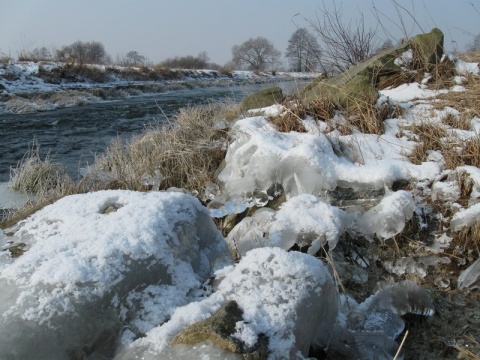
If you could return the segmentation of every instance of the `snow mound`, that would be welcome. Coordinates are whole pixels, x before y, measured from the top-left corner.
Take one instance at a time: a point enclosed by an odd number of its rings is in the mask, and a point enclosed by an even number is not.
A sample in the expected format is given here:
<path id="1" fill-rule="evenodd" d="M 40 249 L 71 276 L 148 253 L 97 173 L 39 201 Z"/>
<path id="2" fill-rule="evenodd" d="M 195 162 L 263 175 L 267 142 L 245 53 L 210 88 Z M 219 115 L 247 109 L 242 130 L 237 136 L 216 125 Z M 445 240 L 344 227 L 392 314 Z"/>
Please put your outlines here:
<path id="1" fill-rule="evenodd" d="M 198 299 L 205 294 L 201 286 L 217 269 L 231 263 L 231 255 L 226 243 L 205 209 L 196 198 L 180 193 L 116 191 L 103 191 L 66 197 L 38 212 L 23 222 L 16 231 L 13 241 L 24 244 L 26 252 L 18 258 L 5 261 L 0 270 L 0 282 L 2 289 L 0 296 L 0 358 L 23 359 L 67 359 L 70 352 L 82 357 L 97 353 L 100 357 L 112 355 L 119 342 L 126 344 L 167 320 L 176 307 Z"/>
<path id="2" fill-rule="evenodd" d="M 234 300 L 243 311 L 243 321 L 238 322 L 236 337 L 240 340 L 250 344 L 255 343 L 261 333 L 269 338 L 269 359 L 307 357 L 310 345 L 324 347 L 328 346 L 332 329 L 338 313 L 338 294 L 333 281 L 327 269 L 321 261 L 309 255 L 297 252 L 290 252 L 277 248 L 262 248 L 249 251 L 235 267 L 227 267 L 216 273 L 222 279 L 217 290 L 207 299 L 178 308 L 167 323 L 150 331 L 146 337 L 136 341 L 115 359 L 120 360 L 136 358 L 149 359 L 177 359 L 178 351 L 173 351 L 168 342 L 176 334 L 188 326 L 210 316 L 228 301 Z M 183 359 L 191 358 L 191 352 L 185 352 Z"/>

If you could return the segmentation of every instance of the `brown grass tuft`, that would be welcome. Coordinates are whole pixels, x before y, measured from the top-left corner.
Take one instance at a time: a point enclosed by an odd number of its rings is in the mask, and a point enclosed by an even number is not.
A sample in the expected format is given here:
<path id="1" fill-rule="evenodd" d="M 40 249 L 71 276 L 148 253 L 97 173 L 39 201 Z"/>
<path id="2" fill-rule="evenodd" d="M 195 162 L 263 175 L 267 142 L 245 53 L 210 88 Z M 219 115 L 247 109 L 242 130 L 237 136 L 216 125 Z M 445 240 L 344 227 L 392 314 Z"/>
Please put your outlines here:
<path id="1" fill-rule="evenodd" d="M 15 190 L 42 197 L 47 197 L 53 194 L 65 194 L 71 191 L 73 184 L 62 165 L 51 160 L 48 155 L 42 160 L 40 156 L 40 144 L 34 139 L 23 159 L 18 163 L 16 167 L 11 169 L 11 178 L 8 186 Z"/>
<path id="2" fill-rule="evenodd" d="M 428 150 L 440 151 L 445 148 L 445 143 L 441 139 L 447 136 L 447 131 L 440 125 L 434 123 L 428 122 L 424 122 L 422 123 L 413 125 L 412 132 L 418 136 L 420 141 L 414 148 L 411 153 L 408 157 L 411 162 L 415 164 L 420 164 L 426 160 Z"/>
<path id="3" fill-rule="evenodd" d="M 303 117 L 300 116 L 302 112 L 294 109 L 290 109 L 285 112 L 269 118 L 270 122 L 276 127 L 278 131 L 283 132 L 288 132 L 292 131 L 299 132 L 306 132 L 306 130 L 302 123 Z"/>
<path id="4" fill-rule="evenodd" d="M 142 175 L 154 177 L 158 172 L 163 179 L 160 185 L 160 189 L 175 187 L 202 191 L 208 181 L 214 181 L 214 175 L 224 158 L 225 152 L 224 143 L 227 139 L 227 130 L 218 128 L 213 125 L 219 121 L 224 121 L 227 117 L 232 116 L 232 112 L 239 111 L 238 105 L 213 103 L 205 107 L 193 107 L 181 109 L 171 125 L 160 128 L 152 128 L 142 135 L 135 136 L 125 144 L 118 138 L 114 140 L 104 154 L 96 158 L 93 168 L 93 174 L 108 174 L 104 186 L 126 189 L 139 190 L 147 190 L 142 183 Z"/>

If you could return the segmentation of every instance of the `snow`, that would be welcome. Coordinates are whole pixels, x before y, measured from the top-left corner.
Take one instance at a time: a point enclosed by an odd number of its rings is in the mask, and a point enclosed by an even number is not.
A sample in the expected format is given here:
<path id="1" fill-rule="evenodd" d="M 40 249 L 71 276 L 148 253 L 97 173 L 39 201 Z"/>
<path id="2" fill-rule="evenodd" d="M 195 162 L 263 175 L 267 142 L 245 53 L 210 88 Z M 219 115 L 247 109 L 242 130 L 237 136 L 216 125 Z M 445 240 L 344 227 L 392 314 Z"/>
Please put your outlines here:
<path id="1" fill-rule="evenodd" d="M 460 201 L 460 177 L 470 182 L 472 189 L 468 202 L 451 203 L 452 214 L 448 230 L 455 232 L 477 223 L 480 216 L 480 170 L 472 165 L 446 171 L 442 151 L 431 151 L 422 164 L 412 164 L 407 157 L 419 140 L 410 127 L 427 121 L 438 126 L 446 115 L 459 116 L 458 112 L 450 107 L 440 111 L 431 106 L 432 97 L 448 91 L 462 91 L 463 78 L 457 77 L 457 86 L 449 90 L 431 90 L 428 86 L 429 73 L 422 81 L 382 90 L 379 104 L 400 105 L 404 111 L 402 117 L 385 120 L 385 131 L 382 135 L 363 134 L 353 127 L 351 135 L 344 135 L 332 129 L 331 124 L 347 122 L 338 112 L 331 121 L 302 120 L 308 132 L 280 133 L 265 117 L 280 115 L 286 109 L 279 105 L 251 111 L 232 125 L 224 166 L 215 183 L 208 184 L 203 200 L 209 202 L 207 208 L 190 195 L 172 192 L 104 191 L 66 197 L 38 212 L 0 235 L 0 246 L 6 250 L 20 244 L 26 252 L 14 259 L 8 251 L 1 251 L 0 263 L 0 357 L 19 359 L 47 358 L 67 359 L 66 351 L 72 349 L 85 357 L 82 349 L 94 346 L 99 338 L 108 335 L 114 340 L 93 356 L 117 359 L 189 359 L 193 350 L 205 358 L 239 358 L 211 343 L 171 346 L 170 339 L 190 325 L 210 317 L 229 301 L 235 300 L 243 311 L 243 320 L 237 322 L 234 337 L 248 346 L 254 346 L 261 334 L 268 335 L 270 358 L 306 358 L 310 345 L 318 348 L 350 346 L 355 355 L 371 358 L 378 353 L 385 358 L 392 358 L 397 346 L 395 340 L 405 326 L 400 316 L 408 312 L 431 315 L 434 310 L 426 293 L 410 281 L 389 285 L 359 304 L 339 293 L 326 266 L 314 255 L 323 247 L 332 252 L 346 233 L 384 241 L 395 237 L 421 207 L 425 197 L 446 202 Z M 392 274 L 426 277 L 428 268 L 450 260 L 433 256 L 403 258 L 382 264 Z M 242 214 L 225 240 L 210 217 L 221 218 L 230 214 Z M 458 278 L 459 287 L 476 287 L 478 282 L 478 260 Z M 20 83 L 39 70 L 35 64 L 12 65 L 21 79 L 11 89 L 23 89 Z M 460 131 L 444 126 L 445 130 L 463 140 L 479 135 L 480 119 L 472 117 L 472 131 Z M 444 232 L 436 235 L 429 249 L 434 254 L 441 252 L 452 239 Z M 452 58 L 460 75 L 478 74 L 478 65 Z M 285 197 L 283 204 L 273 208 L 263 207 L 280 195 Z M 413 182 L 414 190 L 399 190 L 394 187 L 403 181 Z M 157 183 L 153 175 L 144 174 L 143 181 L 153 186 Z M 307 254 L 287 250 L 294 246 L 307 247 Z M 46 89 L 40 81 L 27 86 L 31 90 Z M 248 72 L 235 72 L 235 76 L 247 78 L 255 76 Z M 402 55 L 399 65 L 411 60 L 411 53 Z M 231 251 L 239 254 L 239 263 L 233 264 Z M 215 283 L 207 283 L 215 275 Z"/>
<path id="2" fill-rule="evenodd" d="M 406 102 L 411 101 L 417 99 L 424 99 L 434 97 L 440 94 L 449 92 L 446 90 L 434 90 L 428 89 L 427 85 L 420 84 L 417 82 L 407 84 L 403 84 L 395 88 L 391 89 L 387 88 L 380 91 L 380 94 L 388 97 L 398 102 Z"/>
<path id="3" fill-rule="evenodd" d="M 20 258 L 4 261 L 0 268 L 0 283 L 3 289 L 0 295 L 0 322 L 0 358 L 18 352 L 17 358 L 29 358 L 37 351 L 50 351 L 62 359 L 69 348 L 82 348 L 84 343 L 92 341 L 104 331 L 120 332 L 122 343 L 129 343 L 167 319 L 177 306 L 186 304 L 206 294 L 201 285 L 218 269 L 232 262 L 228 247 L 203 206 L 195 198 L 181 193 L 163 192 L 143 193 L 111 190 L 66 197 L 38 212 L 20 224 L 13 237 L 8 238 L 15 243 L 24 243 L 26 251 Z M 24 333 L 28 327 L 39 340 L 26 347 Z M 106 213 L 105 209 L 114 209 Z"/>
<path id="4" fill-rule="evenodd" d="M 178 308 L 167 323 L 150 331 L 146 337 L 136 341 L 118 357 L 118 360 L 134 358 L 140 356 L 145 359 L 161 358 L 174 359 L 166 356 L 170 350 L 167 344 L 167 340 L 189 325 L 210 315 L 228 301 L 235 300 L 243 311 L 243 322 L 237 324 L 236 337 L 250 344 L 255 343 L 260 334 L 266 334 L 269 339 L 269 359 L 284 358 L 294 358 L 299 351 L 306 357 L 310 345 L 315 344 L 322 347 L 327 345 L 333 325 L 336 319 L 338 310 L 338 294 L 330 274 L 321 261 L 311 256 L 297 252 L 287 252 L 278 248 L 264 248 L 250 251 L 235 267 L 227 267 L 215 274 L 222 279 L 217 290 L 207 299 Z M 297 285 L 300 280 L 303 286 Z"/>

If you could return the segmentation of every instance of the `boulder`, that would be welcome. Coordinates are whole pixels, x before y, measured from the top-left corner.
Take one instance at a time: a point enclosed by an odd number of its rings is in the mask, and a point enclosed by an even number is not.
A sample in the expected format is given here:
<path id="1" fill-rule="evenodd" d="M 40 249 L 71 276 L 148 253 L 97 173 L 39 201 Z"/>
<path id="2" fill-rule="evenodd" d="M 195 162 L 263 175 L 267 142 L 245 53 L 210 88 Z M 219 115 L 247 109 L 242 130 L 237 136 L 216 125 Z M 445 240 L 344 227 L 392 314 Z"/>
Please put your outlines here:
<path id="1" fill-rule="evenodd" d="M 179 193 L 155 192 L 144 193 L 129 191 L 110 190 L 66 197 L 44 208 L 20 223 L 9 238 L 10 257 L 0 256 L 0 359 L 49 359 L 112 358 L 120 346 L 128 344 L 152 328 L 165 322 L 177 307 L 199 299 L 209 293 L 203 286 L 217 268 L 233 263 L 227 244 L 214 224 L 207 211 L 195 197 Z"/>
<path id="2" fill-rule="evenodd" d="M 395 59 L 407 50 L 412 49 L 416 66 L 424 67 L 430 64 L 436 64 L 441 59 L 443 52 L 443 33 L 435 27 L 430 33 L 417 35 L 410 41 L 379 53 L 371 58 L 354 66 L 342 73 L 330 78 L 322 77 L 318 78 L 299 93 L 299 97 L 308 105 L 316 98 L 320 96 L 327 97 L 339 109 L 349 114 L 374 103 L 378 97 L 377 85 L 387 77 L 395 76 L 403 71 L 400 66 L 395 63 Z"/>
<path id="3" fill-rule="evenodd" d="M 256 344 L 251 349 L 246 349 L 243 343 L 234 337 L 237 322 L 243 321 L 243 312 L 238 306 L 237 302 L 232 300 L 228 302 L 214 315 L 210 318 L 192 325 L 175 336 L 172 341 L 172 345 L 184 344 L 193 345 L 207 341 L 213 342 L 219 347 L 232 352 L 242 354 L 244 359 L 266 359 L 268 352 L 268 339 L 264 336 L 260 337 Z"/>
<path id="4" fill-rule="evenodd" d="M 419 67 L 424 67 L 433 64 L 439 63 L 442 57 L 444 48 L 444 35 L 440 29 L 434 28 L 430 33 L 420 34 L 414 37 L 410 42 L 410 46 L 413 52 L 414 60 Z"/>
<path id="5" fill-rule="evenodd" d="M 277 248 L 262 248 L 250 251 L 236 266 L 227 267 L 216 273 L 219 282 L 217 290 L 207 299 L 178 308 L 167 323 L 150 331 L 145 338 L 139 339 L 117 356 L 114 360 L 123 360 L 141 358 L 145 360 L 164 359 L 191 359 L 193 351 L 198 356 L 198 348 L 207 349 L 200 354 L 211 359 L 265 359 L 265 346 L 268 342 L 268 358 L 277 359 L 290 359 L 307 357 L 310 347 L 326 349 L 329 344 L 338 313 L 339 304 L 338 291 L 328 270 L 318 258 L 298 252 L 290 252 Z M 225 353 L 226 347 L 232 350 L 249 349 L 252 353 Z M 178 345 L 179 342 L 193 342 L 206 340 L 210 340 L 192 345 Z M 171 338 L 176 345 L 163 340 Z M 210 320 L 204 319 L 210 311 Z"/>
<path id="6" fill-rule="evenodd" d="M 247 97 L 241 102 L 240 106 L 243 111 L 260 108 L 267 107 L 278 103 L 283 100 L 284 96 L 281 87 L 272 87 L 260 91 L 251 95 Z"/>

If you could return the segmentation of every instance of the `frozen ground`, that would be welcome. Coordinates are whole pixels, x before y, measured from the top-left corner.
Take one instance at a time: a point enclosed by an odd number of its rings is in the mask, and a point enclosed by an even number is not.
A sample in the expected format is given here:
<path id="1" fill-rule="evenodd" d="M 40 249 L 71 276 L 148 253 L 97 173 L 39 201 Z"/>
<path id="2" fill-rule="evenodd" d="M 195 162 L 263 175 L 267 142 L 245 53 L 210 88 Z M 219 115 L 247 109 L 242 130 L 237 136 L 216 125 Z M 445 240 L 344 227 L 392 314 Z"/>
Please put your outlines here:
<path id="1" fill-rule="evenodd" d="M 380 103 L 405 109 L 399 117 L 387 119 L 383 135 L 364 134 L 355 129 L 346 136 L 331 125 L 345 120 L 338 112 L 330 122 L 303 118 L 307 132 L 278 132 L 267 116 L 282 116 L 288 109 L 278 105 L 234 122 L 224 167 L 219 174 L 220 193 L 210 192 L 208 209 L 191 196 L 164 192 L 137 193 L 125 191 L 108 191 L 67 197 L 33 215 L 14 228 L 2 232 L 0 239 L 5 250 L 0 258 L 1 306 L 0 351 L 14 359 L 32 359 L 42 351 L 53 359 L 66 359 L 72 353 L 92 359 L 98 356 L 121 359 L 141 358 L 152 359 L 161 354 L 167 359 L 190 358 L 197 347 L 177 348 L 170 346 L 170 339 L 193 323 L 211 317 L 226 301 L 235 300 L 243 311 L 243 319 L 237 322 L 234 337 L 246 347 L 254 347 L 263 334 L 269 338 L 269 358 L 307 358 L 309 349 L 329 350 L 331 357 L 392 359 L 397 350 L 399 338 L 413 321 L 401 317 L 407 313 L 428 316 L 426 337 L 434 337 L 447 329 L 446 312 L 463 313 L 467 333 L 478 336 L 478 307 L 469 292 L 478 286 L 478 248 L 454 244 L 455 250 L 447 252 L 456 234 L 478 223 L 480 196 L 480 172 L 477 166 L 466 165 L 448 170 L 442 149 L 429 151 L 422 162 L 414 164 L 409 157 L 420 139 L 412 129 L 417 124 L 434 123 L 459 140 L 458 153 L 464 143 L 477 139 L 480 129 L 480 118 L 473 112 L 466 120 L 470 127 L 460 130 L 444 123 L 445 116 L 461 116 L 453 107 L 438 107 L 440 94 L 467 92 L 467 76 L 478 75 L 478 65 L 454 59 L 459 75 L 450 88 L 440 90 L 428 88 L 428 73 L 424 81 L 382 90 Z M 224 240 L 211 218 L 233 217 L 248 212 Z M 225 354 L 212 344 L 200 345 L 203 358 L 225 358 Z M 461 344 L 461 334 L 442 334 L 443 346 L 450 350 Z M 25 352 L 26 329 L 40 335 L 32 348 Z M 433 206 L 440 200 L 448 210 L 442 219 Z M 415 283 L 428 287 L 431 292 L 446 292 L 432 302 L 429 293 Z M 468 199 L 462 193 L 462 178 L 469 184 Z M 414 222 L 421 237 L 414 238 L 409 228 Z M 406 342 L 430 342 L 419 334 Z M 425 348 L 426 358 L 443 350 Z M 280 206 L 263 207 L 282 197 L 284 201 Z M 230 251 L 238 255 L 238 262 L 233 264 Z M 456 304 L 444 300 L 456 294 Z M 293 248 L 304 250 L 306 254 L 287 251 Z M 206 281 L 215 274 L 217 284 Z M 374 289 L 373 282 L 385 280 Z M 323 254 L 323 261 L 313 255 Z"/>

